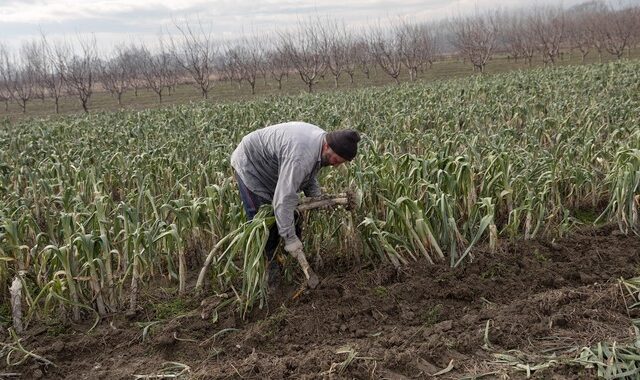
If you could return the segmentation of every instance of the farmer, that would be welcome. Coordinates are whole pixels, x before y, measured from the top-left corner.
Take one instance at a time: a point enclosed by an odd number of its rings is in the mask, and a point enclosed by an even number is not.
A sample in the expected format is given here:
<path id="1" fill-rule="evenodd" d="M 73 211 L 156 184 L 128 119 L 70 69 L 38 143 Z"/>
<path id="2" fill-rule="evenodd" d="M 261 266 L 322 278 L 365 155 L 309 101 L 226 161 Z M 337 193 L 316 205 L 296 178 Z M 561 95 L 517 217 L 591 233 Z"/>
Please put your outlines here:
<path id="1" fill-rule="evenodd" d="M 276 224 L 271 228 L 265 249 L 265 255 L 268 261 L 268 281 L 270 289 L 276 286 L 280 276 L 280 266 L 273 256 L 282 236 L 284 240 L 284 247 L 287 252 L 297 259 L 305 272 L 309 288 L 315 288 L 319 280 L 306 261 L 301 240 L 301 222 L 296 210 L 299 200 L 298 193 L 302 190 L 307 197 L 316 197 L 322 195 L 317 176 L 320 169 L 330 165 L 336 167 L 347 161 L 351 161 L 357 153 L 357 144 L 360 139 L 358 132 L 351 130 L 339 130 L 328 133 L 317 126 L 303 122 L 287 122 L 266 127 L 252 132 L 244 137 L 231 156 L 231 162 L 245 211 L 249 220 L 253 219 L 261 205 L 271 203 L 275 214 Z"/>

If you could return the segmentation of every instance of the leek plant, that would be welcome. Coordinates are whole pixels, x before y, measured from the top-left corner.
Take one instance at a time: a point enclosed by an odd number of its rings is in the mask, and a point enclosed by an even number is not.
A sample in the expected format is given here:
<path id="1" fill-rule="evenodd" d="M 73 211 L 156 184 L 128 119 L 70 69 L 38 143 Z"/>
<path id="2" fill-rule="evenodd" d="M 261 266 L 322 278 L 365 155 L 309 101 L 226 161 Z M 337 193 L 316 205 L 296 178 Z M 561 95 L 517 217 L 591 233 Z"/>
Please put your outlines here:
<path id="1" fill-rule="evenodd" d="M 640 198 L 640 100 L 637 89 L 640 62 L 630 61 L 588 66 L 541 69 L 499 75 L 326 94 L 266 98 L 245 103 L 180 105 L 163 109 L 92 114 L 48 119 L 24 120 L 0 129 L 0 291 L 2 302 L 9 303 L 8 287 L 15 277 L 25 282 L 22 288 L 26 319 L 59 316 L 73 319 L 141 308 L 140 292 L 151 283 L 164 280 L 184 295 L 205 291 L 235 292 L 234 301 L 243 314 L 265 303 L 264 260 L 260 254 L 272 219 L 265 214 L 246 224 L 229 163 L 229 155 L 244 135 L 258 128 L 286 120 L 305 120 L 329 130 L 352 127 L 363 134 L 358 157 L 340 172 L 323 169 L 321 182 L 329 194 L 357 188 L 363 196 L 357 212 L 311 212 L 305 215 L 305 250 L 309 256 L 329 254 L 374 261 L 388 261 L 399 267 L 417 259 L 463 266 L 474 254 L 479 243 L 496 250 L 501 240 L 519 237 L 527 239 L 562 234 L 585 209 L 601 215 L 595 222 L 615 222 L 624 233 L 638 233 Z M 188 281 L 197 276 L 195 286 Z"/>

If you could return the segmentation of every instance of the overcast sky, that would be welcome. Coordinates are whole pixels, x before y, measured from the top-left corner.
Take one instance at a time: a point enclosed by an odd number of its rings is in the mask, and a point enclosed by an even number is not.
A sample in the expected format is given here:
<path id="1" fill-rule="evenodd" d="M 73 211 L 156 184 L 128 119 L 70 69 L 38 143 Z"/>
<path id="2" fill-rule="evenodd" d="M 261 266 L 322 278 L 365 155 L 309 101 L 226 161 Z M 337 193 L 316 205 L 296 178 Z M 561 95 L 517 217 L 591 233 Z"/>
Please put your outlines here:
<path id="1" fill-rule="evenodd" d="M 139 0 L 0 0 L 0 41 L 14 48 L 23 41 L 35 38 L 42 32 L 51 40 L 64 38 L 75 39 L 77 35 L 93 34 L 100 45 L 107 50 L 117 43 L 136 41 L 151 43 L 157 39 L 161 32 L 170 30 L 175 20 L 199 20 L 221 38 L 230 38 L 257 33 L 261 34 L 285 28 L 307 18 L 316 16 L 336 18 L 353 27 L 387 21 L 393 18 L 402 17 L 417 21 L 437 20 L 477 10 L 503 8 L 520 8 L 533 5 L 555 4 L 570 7 L 586 0 L 565 0 L 561 2 L 548 0 L 326 0 L 185 0 L 175 1 Z"/>

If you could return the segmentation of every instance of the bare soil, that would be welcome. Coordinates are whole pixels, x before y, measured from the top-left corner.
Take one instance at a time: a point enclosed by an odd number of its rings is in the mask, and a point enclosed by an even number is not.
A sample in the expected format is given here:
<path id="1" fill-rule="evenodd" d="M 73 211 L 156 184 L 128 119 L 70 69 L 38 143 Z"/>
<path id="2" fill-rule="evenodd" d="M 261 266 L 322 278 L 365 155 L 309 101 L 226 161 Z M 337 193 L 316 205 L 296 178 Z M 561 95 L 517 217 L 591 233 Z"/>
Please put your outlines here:
<path id="1" fill-rule="evenodd" d="M 293 297 L 299 288 L 296 284 L 283 285 L 264 310 L 255 310 L 244 322 L 238 315 L 221 313 L 213 325 L 211 310 L 221 300 L 217 297 L 184 300 L 185 314 L 169 317 L 149 328 L 144 340 L 142 322 L 158 320 L 151 308 L 129 320 L 120 315 L 103 322 L 90 333 L 84 333 L 86 326 L 67 326 L 57 335 L 54 326 L 32 327 L 21 343 L 25 348 L 53 362 L 55 366 L 41 364 L 31 358 L 20 366 L 7 368 L 4 362 L 0 366 L 0 373 L 19 372 L 23 378 L 70 379 L 132 379 L 136 375 L 170 375 L 168 362 L 176 362 L 190 367 L 180 379 L 253 379 L 312 378 L 397 379 L 428 378 L 451 365 L 451 370 L 432 378 L 442 379 L 486 376 L 481 378 L 525 378 L 526 373 L 509 364 L 500 363 L 495 354 L 508 353 L 531 365 L 549 362 L 549 357 L 570 358 L 577 356 L 581 348 L 602 341 L 630 342 L 633 336 L 630 317 L 617 279 L 639 276 L 640 266 L 640 237 L 620 235 L 612 226 L 580 231 L 554 242 L 535 240 L 504 243 L 495 254 L 476 249 L 473 262 L 462 268 L 451 269 L 445 264 L 432 266 L 418 261 L 399 273 L 389 266 L 367 266 L 334 261 L 329 256 L 319 272 L 323 279 L 318 289 Z M 595 378 L 595 373 L 575 364 L 561 363 L 534 372 L 531 377 L 541 379 L 576 379 Z"/>

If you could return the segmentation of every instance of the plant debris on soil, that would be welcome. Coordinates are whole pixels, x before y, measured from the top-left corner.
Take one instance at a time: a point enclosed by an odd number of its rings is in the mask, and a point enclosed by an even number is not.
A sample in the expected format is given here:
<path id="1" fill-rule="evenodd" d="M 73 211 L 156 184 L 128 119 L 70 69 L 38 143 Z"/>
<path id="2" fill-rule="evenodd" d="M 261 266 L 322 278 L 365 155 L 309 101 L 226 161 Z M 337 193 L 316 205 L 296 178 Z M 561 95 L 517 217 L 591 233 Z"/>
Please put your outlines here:
<path id="1" fill-rule="evenodd" d="M 148 310 L 128 319 L 119 315 L 102 322 L 89 333 L 77 326 L 31 326 L 20 342 L 24 349 L 50 361 L 52 366 L 30 357 L 19 366 L 7 367 L 3 360 L 0 375 L 15 373 L 17 378 L 80 379 L 179 378 L 184 379 L 379 378 L 400 379 L 427 378 L 527 378 L 526 368 L 536 368 L 528 374 L 537 379 L 596 378 L 595 372 L 563 358 L 576 358 L 582 348 L 602 342 L 632 342 L 635 338 L 630 315 L 618 279 L 639 276 L 640 237 L 622 235 L 612 226 L 578 231 L 556 241 L 533 240 L 506 242 L 493 254 L 476 248 L 472 262 L 453 270 L 445 263 L 431 266 L 420 260 L 398 272 L 391 266 L 338 265 L 336 258 L 324 257 L 325 266 L 317 269 L 323 280 L 316 290 L 307 290 L 294 299 L 300 285 L 282 285 L 263 310 L 256 310 L 244 321 L 235 313 L 228 311 L 216 315 L 211 310 L 222 301 L 219 296 L 173 301 L 155 310 Z M 15 352 L 12 358 L 14 362 L 22 356 Z"/>

